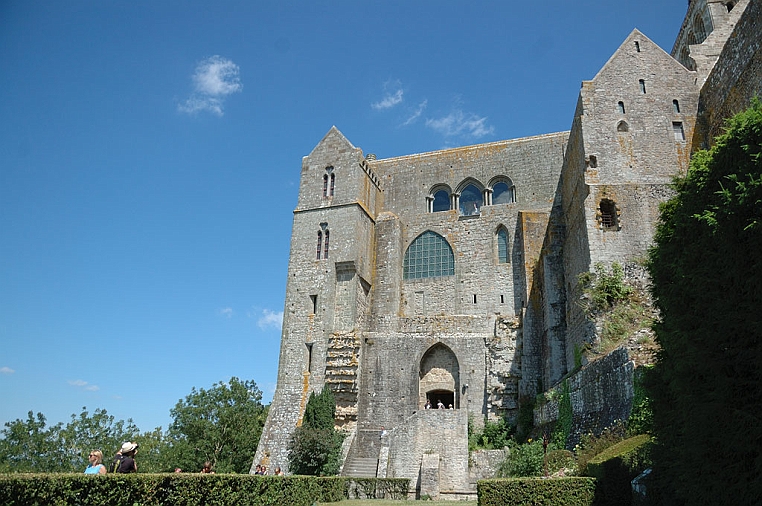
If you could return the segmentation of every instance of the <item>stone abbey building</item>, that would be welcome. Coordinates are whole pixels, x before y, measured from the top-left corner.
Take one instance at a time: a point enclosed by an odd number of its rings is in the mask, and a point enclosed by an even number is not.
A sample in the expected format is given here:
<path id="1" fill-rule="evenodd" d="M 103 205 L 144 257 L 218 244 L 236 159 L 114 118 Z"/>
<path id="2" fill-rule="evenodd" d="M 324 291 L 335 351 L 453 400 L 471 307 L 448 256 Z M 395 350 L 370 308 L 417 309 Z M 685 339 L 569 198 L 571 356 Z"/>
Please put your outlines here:
<path id="1" fill-rule="evenodd" d="M 596 339 L 595 329 L 579 306 L 578 276 L 600 262 L 607 265 L 617 261 L 633 272 L 650 245 L 660 203 L 669 197 L 672 177 L 686 172 L 692 151 L 709 145 L 726 117 L 746 107 L 754 94 L 762 94 L 762 0 L 692 0 L 671 55 L 638 30 L 632 31 L 594 78 L 582 84 L 570 131 L 383 159 L 364 153 L 333 127 L 302 162 L 300 190 L 294 215 L 277 387 L 254 462 L 288 469 L 288 443 L 303 414 L 309 393 L 331 387 L 337 400 L 336 426 L 345 430 L 344 473 L 411 478 L 412 485 L 434 482 L 438 491 L 456 495 L 470 492 L 467 430 L 469 416 L 477 423 L 503 416 L 515 422 L 522 403 L 551 388 L 575 369 L 575 354 Z M 632 364 L 624 351 L 609 359 L 604 372 L 577 372 L 572 395 L 575 423 L 603 424 L 628 415 L 632 396 Z"/>

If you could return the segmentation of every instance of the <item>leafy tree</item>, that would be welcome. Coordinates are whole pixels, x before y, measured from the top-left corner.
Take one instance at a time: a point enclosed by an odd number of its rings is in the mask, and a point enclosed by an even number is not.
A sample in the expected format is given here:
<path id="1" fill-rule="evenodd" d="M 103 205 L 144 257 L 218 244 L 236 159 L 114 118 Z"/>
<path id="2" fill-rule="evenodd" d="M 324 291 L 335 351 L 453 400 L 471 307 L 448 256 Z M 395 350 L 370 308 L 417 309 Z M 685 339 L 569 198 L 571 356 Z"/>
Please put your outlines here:
<path id="1" fill-rule="evenodd" d="M 88 464 L 87 456 L 90 450 L 99 449 L 103 452 L 105 462 L 117 450 L 123 441 L 136 440 L 139 433 L 131 419 L 126 422 L 121 420 L 117 421 L 103 409 L 96 409 L 91 415 L 84 406 L 80 415 L 71 415 L 71 421 L 64 426 L 62 422 L 46 428 L 46 419 L 42 413 L 34 414 L 30 411 L 26 420 L 19 419 L 5 424 L 0 441 L 0 470 L 7 472 L 81 472 Z"/>
<path id="2" fill-rule="evenodd" d="M 91 415 L 84 406 L 80 415 L 71 414 L 71 421 L 58 432 L 58 447 L 61 453 L 62 467 L 71 471 L 81 471 L 87 464 L 87 456 L 91 450 L 100 449 L 104 455 L 104 464 L 108 465 L 111 458 L 124 441 L 137 441 L 140 429 L 131 420 L 117 420 L 104 409 L 96 409 Z"/>
<path id="3" fill-rule="evenodd" d="M 58 438 L 58 433 L 62 427 L 60 423 L 46 429 L 46 418 L 42 413 L 29 411 L 26 420 L 19 419 L 5 423 L 5 427 L 0 433 L 2 437 L 0 441 L 0 472 L 46 472 L 63 471 L 60 467 L 60 450 L 56 445 Z"/>
<path id="4" fill-rule="evenodd" d="M 290 471 L 296 474 L 324 476 L 336 475 L 340 467 L 341 450 L 343 435 L 334 428 L 335 422 L 335 400 L 331 388 L 325 387 L 319 395 L 311 393 L 306 407 L 302 425 L 295 430 L 289 445 L 289 461 Z"/>
<path id="5" fill-rule="evenodd" d="M 191 471 L 200 471 L 205 461 L 210 461 L 217 472 L 228 472 L 243 473 L 248 472 L 258 443 L 267 413 L 267 408 L 261 404 L 262 393 L 253 380 L 242 381 L 233 376 L 228 383 L 220 382 L 208 390 L 194 388 L 184 400 L 180 400 L 170 412 L 173 419 L 167 434 L 168 447 L 162 459 L 165 472 L 177 467 Z"/>
<path id="6" fill-rule="evenodd" d="M 654 372 L 646 377 L 653 404 L 653 424 L 657 442 L 654 452 L 654 478 L 666 504 L 756 504 L 762 497 L 762 482 L 757 478 L 762 460 L 762 318 L 762 144 L 762 104 L 756 99 L 750 109 L 731 118 L 712 150 L 695 153 L 687 176 L 675 182 L 676 195 L 663 206 L 649 261 L 655 299 L 663 317 L 655 329 L 661 351 Z"/>

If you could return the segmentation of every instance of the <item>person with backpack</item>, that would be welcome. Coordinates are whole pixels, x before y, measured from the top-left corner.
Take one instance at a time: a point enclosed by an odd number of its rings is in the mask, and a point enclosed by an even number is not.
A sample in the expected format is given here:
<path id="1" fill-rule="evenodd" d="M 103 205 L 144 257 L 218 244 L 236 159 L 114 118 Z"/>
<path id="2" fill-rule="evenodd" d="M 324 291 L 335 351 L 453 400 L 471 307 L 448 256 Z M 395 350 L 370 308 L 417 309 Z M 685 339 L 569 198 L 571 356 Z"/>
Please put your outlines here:
<path id="1" fill-rule="evenodd" d="M 137 471 L 137 466 L 134 458 L 137 452 L 138 444 L 133 442 L 125 442 L 117 453 L 112 462 L 112 472 L 125 474 L 128 473 L 133 473 Z"/>

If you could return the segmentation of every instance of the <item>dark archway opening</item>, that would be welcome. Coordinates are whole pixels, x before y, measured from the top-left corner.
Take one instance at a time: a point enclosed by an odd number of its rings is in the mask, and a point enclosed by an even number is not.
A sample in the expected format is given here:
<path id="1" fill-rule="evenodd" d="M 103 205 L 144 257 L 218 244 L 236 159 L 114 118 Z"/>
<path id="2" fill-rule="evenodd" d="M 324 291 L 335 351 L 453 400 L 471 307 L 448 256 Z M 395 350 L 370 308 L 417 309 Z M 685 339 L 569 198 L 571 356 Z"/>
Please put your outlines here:
<path id="1" fill-rule="evenodd" d="M 426 393 L 428 402 L 430 401 L 432 409 L 437 409 L 440 401 L 445 409 L 455 405 L 454 398 L 454 392 L 446 390 L 433 390 Z"/>

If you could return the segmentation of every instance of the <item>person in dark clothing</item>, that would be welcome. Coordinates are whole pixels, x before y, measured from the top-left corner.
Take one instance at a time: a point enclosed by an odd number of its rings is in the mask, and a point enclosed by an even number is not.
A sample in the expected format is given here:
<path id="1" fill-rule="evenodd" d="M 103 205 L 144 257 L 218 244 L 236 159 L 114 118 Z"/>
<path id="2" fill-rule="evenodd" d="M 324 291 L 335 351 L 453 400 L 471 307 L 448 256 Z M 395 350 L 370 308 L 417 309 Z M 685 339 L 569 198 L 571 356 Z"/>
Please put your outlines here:
<path id="1" fill-rule="evenodd" d="M 116 465 L 115 473 L 133 473 L 137 471 L 137 466 L 134 458 L 137 452 L 138 444 L 131 442 L 124 442 L 114 461 Z"/>

